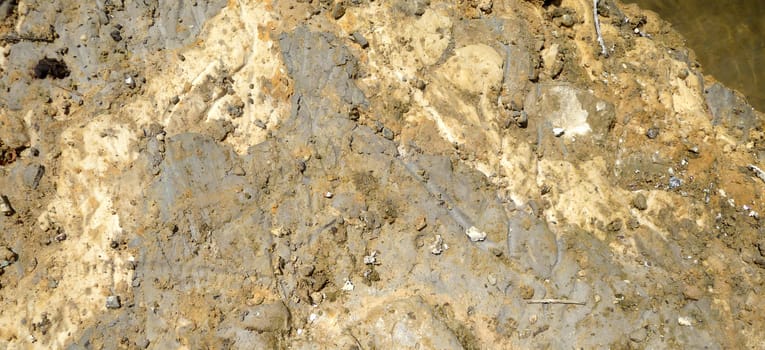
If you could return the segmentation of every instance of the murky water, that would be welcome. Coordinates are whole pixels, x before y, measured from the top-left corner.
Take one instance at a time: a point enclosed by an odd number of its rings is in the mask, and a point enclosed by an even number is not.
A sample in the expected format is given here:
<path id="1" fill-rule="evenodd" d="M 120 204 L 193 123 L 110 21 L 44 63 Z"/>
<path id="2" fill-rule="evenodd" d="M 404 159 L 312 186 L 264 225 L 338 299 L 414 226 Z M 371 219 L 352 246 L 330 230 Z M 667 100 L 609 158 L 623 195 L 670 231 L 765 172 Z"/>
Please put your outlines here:
<path id="1" fill-rule="evenodd" d="M 687 40 L 688 45 L 695 51 L 705 72 L 714 76 L 726 85 L 739 91 L 746 95 L 749 102 L 760 111 L 765 111 L 765 1 L 761 0 L 622 0 L 629 3 L 636 3 L 643 8 L 653 10 L 670 22 Z"/>

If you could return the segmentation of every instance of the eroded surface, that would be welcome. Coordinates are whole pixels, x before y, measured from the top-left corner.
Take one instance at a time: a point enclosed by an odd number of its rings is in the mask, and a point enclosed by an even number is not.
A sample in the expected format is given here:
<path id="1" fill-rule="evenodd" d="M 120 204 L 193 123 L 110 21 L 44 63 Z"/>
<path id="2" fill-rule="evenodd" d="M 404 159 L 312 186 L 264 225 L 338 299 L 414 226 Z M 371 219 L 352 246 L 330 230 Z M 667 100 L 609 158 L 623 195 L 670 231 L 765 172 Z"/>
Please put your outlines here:
<path id="1" fill-rule="evenodd" d="M 728 89 L 705 78 L 676 33 L 652 14 L 607 0 L 599 10 L 610 57 L 598 56 L 589 1 L 567 0 L 545 7 L 535 2 L 327 2 L 197 1 L 193 5 L 108 1 L 88 9 L 64 2 L 11 1 L 3 25 L 1 157 L 3 215 L 0 225 L 0 344 L 8 348 L 345 348 L 760 348 L 763 342 L 761 309 L 765 244 L 759 237 L 763 182 L 747 166 L 763 159 L 761 116 Z M 62 79 L 35 79 L 33 65 L 46 56 L 64 61 L 71 73 Z M 547 298 L 574 304 L 539 304 Z"/>

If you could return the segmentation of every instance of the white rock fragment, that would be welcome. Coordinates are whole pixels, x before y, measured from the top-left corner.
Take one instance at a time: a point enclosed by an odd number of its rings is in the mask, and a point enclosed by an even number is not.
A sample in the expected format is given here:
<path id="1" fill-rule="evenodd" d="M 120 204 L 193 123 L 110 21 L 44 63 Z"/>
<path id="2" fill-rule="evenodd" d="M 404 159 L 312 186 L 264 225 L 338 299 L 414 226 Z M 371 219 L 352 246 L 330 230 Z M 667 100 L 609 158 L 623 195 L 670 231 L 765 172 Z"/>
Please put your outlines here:
<path id="1" fill-rule="evenodd" d="M 692 320 L 688 317 L 678 317 L 678 324 L 684 326 L 691 326 L 692 324 Z"/>
<path id="2" fill-rule="evenodd" d="M 119 309 L 121 306 L 121 301 L 119 296 L 113 295 L 111 295 L 106 298 L 106 308 L 109 309 Z"/>
<path id="3" fill-rule="evenodd" d="M 444 243 L 443 239 L 440 235 L 436 235 L 435 239 L 432 245 L 431 246 L 431 253 L 434 255 L 439 255 L 444 251 L 448 249 L 448 245 Z"/>
<path id="4" fill-rule="evenodd" d="M 276 226 L 278 227 L 273 227 L 271 230 L 271 234 L 276 237 L 283 237 L 291 234 L 291 230 L 282 226 Z"/>
<path id="5" fill-rule="evenodd" d="M 364 257 L 364 264 L 368 265 L 372 265 L 376 264 L 376 257 L 377 251 L 372 251 L 370 254 Z"/>
<path id="6" fill-rule="evenodd" d="M 565 133 L 565 129 L 563 128 L 555 127 L 557 128 L 553 128 L 553 130 L 552 130 L 555 137 L 559 137 L 561 136 Z"/>
<path id="7" fill-rule="evenodd" d="M 344 291 L 353 291 L 355 287 L 352 282 L 348 279 L 346 279 L 344 284 L 342 288 L 340 288 Z"/>
<path id="8" fill-rule="evenodd" d="M 318 305 L 324 300 L 325 296 L 323 293 L 319 292 L 314 292 L 309 295 L 312 303 L 312 305 L 316 306 Z"/>
<path id="9" fill-rule="evenodd" d="M 757 177 L 764 181 L 765 181 L 765 171 L 764 171 L 756 166 L 751 164 L 747 166 L 748 168 L 749 169 L 754 172 Z"/>
<path id="10" fill-rule="evenodd" d="M 128 75 L 126 75 L 124 81 L 124 82 L 130 89 L 135 88 L 136 84 L 136 83 L 133 77 Z"/>
<path id="11" fill-rule="evenodd" d="M 473 242 L 483 241 L 486 239 L 487 235 L 486 233 L 479 230 L 474 226 L 472 226 L 466 230 L 466 234 L 470 239 Z"/>

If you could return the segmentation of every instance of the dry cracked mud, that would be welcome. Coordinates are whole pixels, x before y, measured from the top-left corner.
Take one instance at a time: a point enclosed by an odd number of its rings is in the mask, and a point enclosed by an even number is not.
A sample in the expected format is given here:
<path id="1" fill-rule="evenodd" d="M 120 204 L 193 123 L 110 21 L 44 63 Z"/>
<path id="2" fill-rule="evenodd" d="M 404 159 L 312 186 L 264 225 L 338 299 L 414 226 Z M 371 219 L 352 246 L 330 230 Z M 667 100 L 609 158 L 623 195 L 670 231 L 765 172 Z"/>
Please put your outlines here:
<path id="1" fill-rule="evenodd" d="M 635 348 L 762 348 L 765 344 L 764 297 L 765 241 L 762 226 L 765 151 L 762 114 L 750 107 L 742 96 L 705 75 L 681 37 L 655 14 L 611 0 L 600 1 L 597 11 L 608 56 L 600 54 L 590 0 L 530 1 L 370 1 L 297 1 L 199 0 L 191 2 L 103 0 L 87 6 L 64 0 L 0 1 L 0 212 L 0 347 L 12 349 L 257 348 L 330 349 Z"/>

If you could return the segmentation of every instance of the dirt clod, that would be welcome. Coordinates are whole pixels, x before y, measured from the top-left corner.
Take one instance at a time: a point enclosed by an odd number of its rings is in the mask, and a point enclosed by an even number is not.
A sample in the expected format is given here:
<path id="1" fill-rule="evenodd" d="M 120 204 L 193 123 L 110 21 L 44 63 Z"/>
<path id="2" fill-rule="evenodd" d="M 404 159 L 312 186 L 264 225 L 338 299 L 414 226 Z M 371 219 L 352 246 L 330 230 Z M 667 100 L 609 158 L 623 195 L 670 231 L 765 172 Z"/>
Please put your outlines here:
<path id="1" fill-rule="evenodd" d="M 70 75 L 70 71 L 64 61 L 59 59 L 55 59 L 44 57 L 37 62 L 33 69 L 33 76 L 37 79 L 44 79 L 48 77 L 56 79 L 62 79 L 67 77 Z"/>

